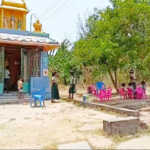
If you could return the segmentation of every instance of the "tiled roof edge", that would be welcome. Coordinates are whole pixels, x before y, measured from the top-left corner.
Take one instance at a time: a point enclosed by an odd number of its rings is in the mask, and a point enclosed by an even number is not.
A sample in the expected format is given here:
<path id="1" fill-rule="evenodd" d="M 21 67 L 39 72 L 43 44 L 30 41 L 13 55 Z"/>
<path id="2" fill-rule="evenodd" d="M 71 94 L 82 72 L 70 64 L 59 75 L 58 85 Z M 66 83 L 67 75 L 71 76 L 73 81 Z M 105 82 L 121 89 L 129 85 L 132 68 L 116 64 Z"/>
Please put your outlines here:
<path id="1" fill-rule="evenodd" d="M 49 34 L 47 33 L 39 33 L 26 31 L 22 31 L 9 29 L 0 29 L 0 33 L 14 34 L 17 35 L 32 36 L 41 37 L 49 38 Z"/>

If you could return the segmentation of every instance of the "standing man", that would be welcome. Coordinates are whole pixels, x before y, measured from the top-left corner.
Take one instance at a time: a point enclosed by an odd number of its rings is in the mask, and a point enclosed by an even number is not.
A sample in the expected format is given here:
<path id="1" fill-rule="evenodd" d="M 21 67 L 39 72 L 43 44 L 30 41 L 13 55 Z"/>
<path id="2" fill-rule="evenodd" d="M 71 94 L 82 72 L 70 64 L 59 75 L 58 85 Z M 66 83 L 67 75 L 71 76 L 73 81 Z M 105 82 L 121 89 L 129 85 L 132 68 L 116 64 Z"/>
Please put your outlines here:
<path id="1" fill-rule="evenodd" d="M 69 100 L 70 98 L 73 99 L 74 97 L 74 95 L 76 91 L 76 81 L 75 76 L 73 71 L 70 71 L 71 76 L 70 81 L 69 94 Z"/>
<path id="2" fill-rule="evenodd" d="M 8 94 L 9 87 L 10 75 L 9 67 L 7 66 L 5 70 L 5 89 Z"/>
<path id="3" fill-rule="evenodd" d="M 135 82 L 136 79 L 134 70 L 132 68 L 129 73 L 130 75 L 130 82 Z"/>

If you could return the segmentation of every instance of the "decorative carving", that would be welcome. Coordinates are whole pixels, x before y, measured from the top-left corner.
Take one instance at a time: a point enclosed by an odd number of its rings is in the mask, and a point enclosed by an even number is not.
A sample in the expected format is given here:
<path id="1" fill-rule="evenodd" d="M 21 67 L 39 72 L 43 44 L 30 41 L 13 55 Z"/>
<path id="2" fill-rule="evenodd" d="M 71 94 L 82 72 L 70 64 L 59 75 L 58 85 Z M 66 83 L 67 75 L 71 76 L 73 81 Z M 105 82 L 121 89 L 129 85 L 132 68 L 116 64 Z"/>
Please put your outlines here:
<path id="1" fill-rule="evenodd" d="M 15 17 L 13 16 L 11 16 L 11 28 L 14 29 L 15 29 Z"/>
<path id="2" fill-rule="evenodd" d="M 8 23 L 9 25 L 8 21 L 9 22 L 7 18 L 5 16 L 4 19 L 4 28 L 9 28 Z"/>
<path id="3" fill-rule="evenodd" d="M 20 30 L 21 30 L 22 25 L 22 21 L 20 20 L 18 20 L 17 25 L 17 29 Z"/>

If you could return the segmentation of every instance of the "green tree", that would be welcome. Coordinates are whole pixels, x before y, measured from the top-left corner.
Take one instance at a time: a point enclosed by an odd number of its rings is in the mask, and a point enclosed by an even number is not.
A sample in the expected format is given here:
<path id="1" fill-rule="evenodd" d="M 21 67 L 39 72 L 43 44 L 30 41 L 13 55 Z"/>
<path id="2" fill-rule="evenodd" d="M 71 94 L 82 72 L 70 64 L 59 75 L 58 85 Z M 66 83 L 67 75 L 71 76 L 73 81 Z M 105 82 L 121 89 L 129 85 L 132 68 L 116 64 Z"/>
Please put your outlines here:
<path id="1" fill-rule="evenodd" d="M 49 57 L 49 68 L 50 72 L 51 72 L 55 71 L 59 73 L 59 77 L 62 83 L 66 85 L 68 84 L 70 77 L 70 72 L 72 69 L 75 73 L 76 71 L 76 75 L 79 75 L 80 71 L 79 73 L 78 69 L 79 71 L 78 66 L 76 60 L 74 60 L 72 49 L 70 49 L 71 45 L 70 41 L 66 39 L 60 44 L 60 48 L 56 51 L 58 52 L 52 52 L 50 56 Z"/>
<path id="2" fill-rule="evenodd" d="M 145 67 L 149 59 L 144 61 L 144 56 L 148 55 L 150 51 L 149 49 L 150 37 L 150 5 L 146 2 L 142 2 L 138 3 L 134 0 L 127 0 L 121 1 L 112 1 L 113 8 L 109 8 L 109 7 L 102 11 L 96 11 L 96 13 L 88 18 L 86 26 L 88 32 L 78 40 L 75 44 L 75 49 L 74 54 L 76 58 L 83 64 L 87 66 L 93 66 L 98 65 L 100 69 L 104 74 L 108 74 L 116 90 L 118 90 L 118 84 L 119 80 L 118 75 L 122 71 L 127 74 L 128 70 L 125 69 L 134 68 L 138 70 L 138 71 L 142 68 L 144 72 L 144 70 L 149 71 Z M 145 61 L 145 64 L 141 62 Z"/>

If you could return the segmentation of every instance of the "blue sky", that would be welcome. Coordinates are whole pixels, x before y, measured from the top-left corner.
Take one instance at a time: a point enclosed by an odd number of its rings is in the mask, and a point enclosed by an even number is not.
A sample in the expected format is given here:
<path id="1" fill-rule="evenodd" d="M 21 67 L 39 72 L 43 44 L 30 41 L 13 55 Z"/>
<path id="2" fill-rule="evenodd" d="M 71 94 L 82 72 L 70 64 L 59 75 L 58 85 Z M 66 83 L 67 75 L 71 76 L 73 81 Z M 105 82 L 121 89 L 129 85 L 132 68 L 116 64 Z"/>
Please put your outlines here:
<path id="1" fill-rule="evenodd" d="M 43 26 L 44 33 L 45 32 L 50 33 L 50 37 L 60 42 L 64 40 L 66 38 L 70 40 L 72 42 L 76 40 L 77 40 L 79 31 L 79 19 L 80 17 L 83 22 L 90 14 L 92 14 L 94 8 L 104 9 L 105 8 L 110 5 L 109 0 L 35 0 L 25 0 L 27 4 L 28 9 L 30 9 L 33 14 L 39 18 Z M 29 31 L 30 29 L 30 14 L 29 14 L 27 19 L 28 29 Z M 36 18 L 37 17 L 33 17 L 33 22 Z"/>

